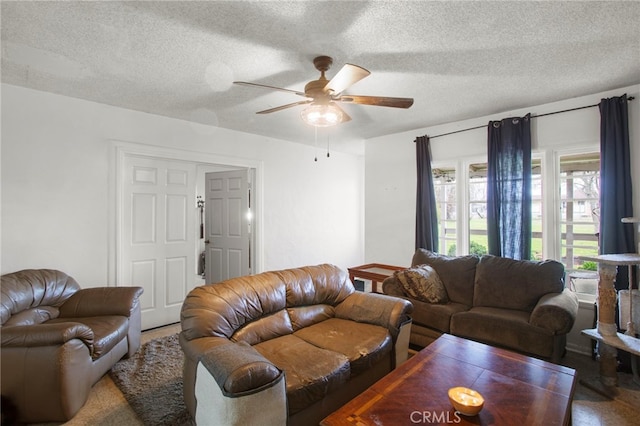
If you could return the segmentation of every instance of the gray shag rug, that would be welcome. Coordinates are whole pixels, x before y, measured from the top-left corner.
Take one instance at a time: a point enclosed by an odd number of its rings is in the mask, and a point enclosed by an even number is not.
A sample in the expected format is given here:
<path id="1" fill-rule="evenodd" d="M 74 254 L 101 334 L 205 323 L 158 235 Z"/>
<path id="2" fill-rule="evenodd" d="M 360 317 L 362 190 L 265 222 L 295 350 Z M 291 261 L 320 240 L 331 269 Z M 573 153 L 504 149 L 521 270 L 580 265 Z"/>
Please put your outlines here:
<path id="1" fill-rule="evenodd" d="M 145 425 L 190 426 L 196 424 L 187 411 L 183 399 L 182 367 L 184 356 L 179 344 L 178 334 L 169 336 L 155 339 L 143 344 L 133 357 L 119 361 L 109 372 L 110 377 L 122 392 L 131 407 Z"/>

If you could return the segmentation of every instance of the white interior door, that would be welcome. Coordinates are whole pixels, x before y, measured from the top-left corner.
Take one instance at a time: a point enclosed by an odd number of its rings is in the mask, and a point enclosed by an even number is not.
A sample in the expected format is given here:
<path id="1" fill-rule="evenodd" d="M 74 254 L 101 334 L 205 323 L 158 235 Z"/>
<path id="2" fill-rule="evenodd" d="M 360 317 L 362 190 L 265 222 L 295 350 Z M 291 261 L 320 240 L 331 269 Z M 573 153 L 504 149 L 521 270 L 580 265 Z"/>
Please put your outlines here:
<path id="1" fill-rule="evenodd" d="M 118 283 L 141 286 L 145 289 L 141 299 L 143 330 L 179 321 L 180 310 L 185 296 L 194 286 L 196 272 L 194 223 L 195 195 L 195 165 L 188 162 L 133 156 L 124 157 L 122 189 L 122 223 L 120 244 L 121 252 L 118 274 Z"/>
<path id="2" fill-rule="evenodd" d="M 249 169 L 206 173 L 205 181 L 205 275 L 207 283 L 216 283 L 230 278 L 247 275 L 251 273 L 250 259 L 251 231 Z"/>

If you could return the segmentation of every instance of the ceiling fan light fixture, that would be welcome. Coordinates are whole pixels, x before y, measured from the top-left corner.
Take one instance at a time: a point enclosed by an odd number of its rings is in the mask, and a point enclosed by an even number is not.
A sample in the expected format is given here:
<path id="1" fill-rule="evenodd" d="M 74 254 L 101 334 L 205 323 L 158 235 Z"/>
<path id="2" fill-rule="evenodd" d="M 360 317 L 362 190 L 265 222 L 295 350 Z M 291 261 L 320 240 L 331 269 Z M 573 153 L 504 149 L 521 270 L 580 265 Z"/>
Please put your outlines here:
<path id="1" fill-rule="evenodd" d="M 343 118 L 343 114 L 340 108 L 336 106 L 333 102 L 325 104 L 312 103 L 309 107 L 305 108 L 301 113 L 302 120 L 311 126 L 320 127 L 328 127 L 341 123 Z"/>

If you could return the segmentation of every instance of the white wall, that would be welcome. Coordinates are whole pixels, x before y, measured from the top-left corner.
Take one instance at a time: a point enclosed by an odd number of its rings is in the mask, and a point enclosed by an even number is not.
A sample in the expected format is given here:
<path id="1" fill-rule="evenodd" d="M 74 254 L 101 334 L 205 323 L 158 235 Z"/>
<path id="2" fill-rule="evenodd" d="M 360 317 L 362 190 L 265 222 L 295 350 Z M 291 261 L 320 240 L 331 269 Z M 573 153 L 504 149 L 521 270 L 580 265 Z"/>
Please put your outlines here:
<path id="1" fill-rule="evenodd" d="M 512 116 L 521 116 L 529 112 L 535 115 L 596 104 L 602 99 L 625 94 L 637 98 L 629 103 L 629 116 L 634 213 L 640 217 L 640 85 L 633 86 L 545 105 L 533 106 L 500 114 L 376 138 L 367 140 L 365 148 L 365 261 L 409 266 L 414 249 L 416 182 L 415 138 L 426 134 L 432 136 L 472 127 L 485 125 L 491 120 L 499 120 Z M 598 146 L 600 118 L 598 107 L 586 109 L 532 119 L 532 142 L 534 151 L 548 154 L 559 149 L 570 149 L 582 146 Z M 486 128 L 431 139 L 433 163 L 445 162 L 462 158 L 477 158 L 486 162 Z"/>
<path id="2" fill-rule="evenodd" d="M 344 268 L 367 262 L 408 265 L 414 250 L 415 204 L 415 137 L 426 134 L 433 135 L 474 126 L 513 115 L 537 114 L 598 103 L 600 99 L 625 93 L 637 97 L 629 105 L 635 214 L 640 216 L 640 85 L 481 118 L 367 140 L 365 158 L 333 151 L 330 160 L 319 154 L 317 163 L 312 160 L 316 153 L 314 147 L 216 128 L 2 84 L 2 182 L 0 271 L 4 273 L 26 268 L 52 267 L 66 271 L 86 286 L 103 285 L 107 280 L 109 243 L 108 204 L 109 158 L 108 140 L 120 140 L 264 162 L 263 269 L 270 270 L 324 262 L 334 263 Z M 599 138 L 599 117 L 597 107 L 533 120 L 534 148 L 568 147 L 597 142 Z M 478 129 L 432 140 L 432 149 L 435 162 L 461 157 L 486 157 L 486 129 Z"/>
<path id="3" fill-rule="evenodd" d="M 84 288 L 107 284 L 109 244 L 109 140 L 117 140 L 262 162 L 263 172 L 263 215 L 262 240 L 264 248 L 263 269 L 270 270 L 327 262 L 346 268 L 363 262 L 364 161 L 362 157 L 333 151 L 330 158 L 318 155 L 318 162 L 314 162 L 315 150 L 310 146 L 217 128 L 3 84 L 2 94 L 2 183 L 1 273 L 6 273 L 26 268 L 57 268 L 74 276 Z"/>

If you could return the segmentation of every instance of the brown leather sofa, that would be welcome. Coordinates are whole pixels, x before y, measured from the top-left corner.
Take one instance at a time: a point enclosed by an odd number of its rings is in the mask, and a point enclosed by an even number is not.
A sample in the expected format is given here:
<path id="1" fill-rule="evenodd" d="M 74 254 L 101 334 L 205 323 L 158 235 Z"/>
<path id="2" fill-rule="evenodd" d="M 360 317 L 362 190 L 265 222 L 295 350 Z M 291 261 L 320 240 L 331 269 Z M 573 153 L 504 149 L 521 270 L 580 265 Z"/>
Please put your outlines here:
<path id="1" fill-rule="evenodd" d="M 411 305 L 408 301 L 380 294 L 356 292 L 346 273 L 337 267 L 327 264 L 271 272 L 231 279 L 221 283 L 197 287 L 188 294 L 182 306 L 180 343 L 185 353 L 184 376 L 184 394 L 186 405 L 198 424 L 265 425 L 307 425 L 316 424 L 407 359 Z"/>
<path id="2" fill-rule="evenodd" d="M 566 335 L 572 328 L 578 311 L 577 295 L 564 286 L 564 265 L 553 260 L 539 261 L 521 261 L 488 255 L 480 256 L 473 255 L 453 257 L 445 256 L 422 249 L 415 251 L 411 266 L 428 265 L 432 267 L 447 292 L 446 302 L 434 303 L 408 296 L 407 285 L 400 282 L 398 272 L 383 282 L 383 293 L 404 298 L 412 302 L 414 309 L 412 316 L 411 345 L 419 347 L 426 346 L 443 333 L 447 333 L 496 346 L 503 347 L 558 363 L 565 351 Z"/>
<path id="3" fill-rule="evenodd" d="M 134 354 L 140 346 L 141 330 L 141 315 L 139 297 L 144 290 L 139 287 L 107 287 L 82 289 L 73 278 L 60 271 L 43 269 L 14 272 L 1 277 L 1 394 L 16 407 L 19 423 L 58 422 L 70 420 L 84 404 L 93 385 L 121 358 Z"/>

